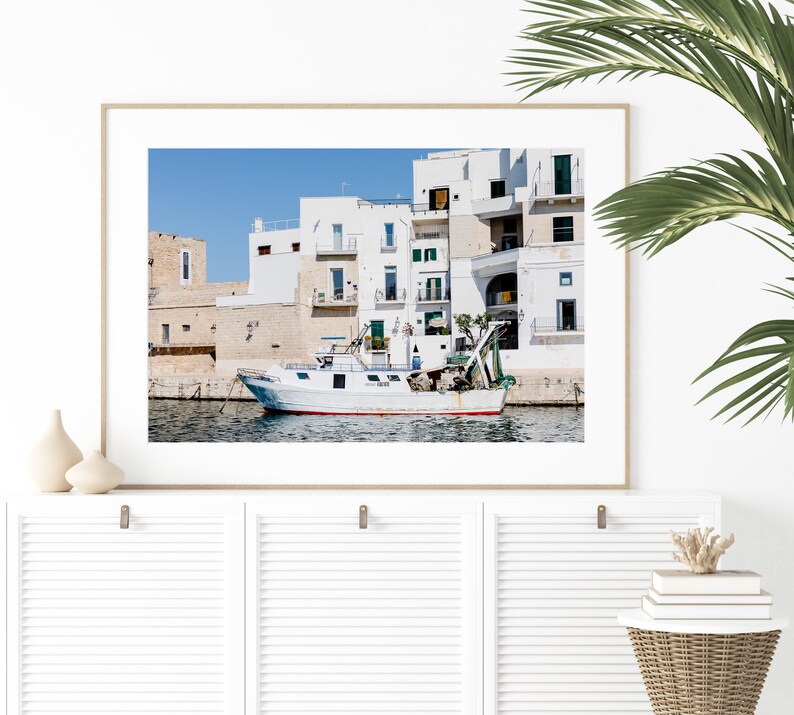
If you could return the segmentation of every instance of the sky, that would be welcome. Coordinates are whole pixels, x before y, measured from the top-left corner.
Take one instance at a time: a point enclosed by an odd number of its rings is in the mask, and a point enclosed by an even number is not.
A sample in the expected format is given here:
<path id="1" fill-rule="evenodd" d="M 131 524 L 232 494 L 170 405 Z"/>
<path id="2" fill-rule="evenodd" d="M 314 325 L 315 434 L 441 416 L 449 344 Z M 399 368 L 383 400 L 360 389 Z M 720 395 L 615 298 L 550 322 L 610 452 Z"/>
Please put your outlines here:
<path id="1" fill-rule="evenodd" d="M 148 230 L 203 239 L 207 241 L 207 278 L 209 282 L 248 280 L 248 236 L 255 217 L 261 217 L 266 221 L 299 218 L 299 197 L 350 195 L 373 199 L 413 198 L 412 161 L 438 149 L 149 149 Z"/>

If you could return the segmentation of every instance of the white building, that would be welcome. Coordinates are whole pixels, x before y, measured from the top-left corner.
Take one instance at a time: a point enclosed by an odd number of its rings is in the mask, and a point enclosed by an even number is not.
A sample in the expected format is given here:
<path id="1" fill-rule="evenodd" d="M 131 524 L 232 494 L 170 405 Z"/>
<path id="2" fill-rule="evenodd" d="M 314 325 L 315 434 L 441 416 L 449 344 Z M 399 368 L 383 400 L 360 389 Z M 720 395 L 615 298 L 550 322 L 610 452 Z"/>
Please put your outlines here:
<path id="1" fill-rule="evenodd" d="M 217 299 L 219 307 L 294 304 L 306 308 L 296 319 L 309 322 L 300 331 L 316 342 L 350 339 L 367 325 L 363 352 L 375 364 L 406 364 L 419 360 L 425 368 L 443 364 L 450 355 L 466 348 L 465 339 L 455 326 L 453 315 L 489 313 L 510 323 L 502 344 L 505 369 L 517 374 L 582 372 L 584 363 L 584 315 L 583 158 L 578 150 L 478 149 L 434 153 L 414 162 L 414 200 L 375 201 L 353 196 L 301 198 L 300 219 L 266 223 L 257 218 L 249 238 L 249 294 Z"/>
<path id="2" fill-rule="evenodd" d="M 503 343 L 505 367 L 513 371 L 583 370 L 584 360 L 584 249 L 583 222 L 584 211 L 583 156 L 575 149 L 529 150 L 524 148 L 438 152 L 414 163 L 414 189 L 417 202 L 413 214 L 414 230 L 426 230 L 431 221 L 438 233 L 448 235 L 450 258 L 449 275 L 450 314 L 487 312 L 510 323 Z M 454 329 L 455 347 L 463 348 L 462 334 Z"/>

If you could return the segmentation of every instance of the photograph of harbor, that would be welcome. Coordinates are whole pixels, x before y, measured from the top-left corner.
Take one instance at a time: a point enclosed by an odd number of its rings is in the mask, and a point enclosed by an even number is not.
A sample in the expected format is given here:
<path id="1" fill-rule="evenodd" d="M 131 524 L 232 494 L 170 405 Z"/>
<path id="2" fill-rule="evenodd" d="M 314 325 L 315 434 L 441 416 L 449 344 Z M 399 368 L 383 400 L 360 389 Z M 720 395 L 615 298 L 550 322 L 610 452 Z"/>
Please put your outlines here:
<path id="1" fill-rule="evenodd" d="M 583 442 L 585 438 L 584 319 L 584 155 L 578 148 L 414 149 L 149 149 L 148 320 L 149 442 Z"/>

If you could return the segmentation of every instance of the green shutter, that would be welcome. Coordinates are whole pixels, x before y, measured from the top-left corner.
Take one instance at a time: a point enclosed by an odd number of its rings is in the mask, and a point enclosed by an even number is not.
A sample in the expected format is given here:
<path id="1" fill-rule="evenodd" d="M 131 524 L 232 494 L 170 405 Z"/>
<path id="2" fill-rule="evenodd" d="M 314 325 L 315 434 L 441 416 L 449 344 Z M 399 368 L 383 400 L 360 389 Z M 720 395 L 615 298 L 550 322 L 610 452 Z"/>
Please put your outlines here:
<path id="1" fill-rule="evenodd" d="M 425 250 L 425 261 L 435 261 L 437 257 L 437 248 L 429 248 Z"/>
<path id="2" fill-rule="evenodd" d="M 384 338 L 384 321 L 371 321 L 371 334 L 372 338 Z"/>
<path id="3" fill-rule="evenodd" d="M 412 252 L 412 261 L 415 262 L 421 262 L 422 260 L 422 253 L 421 249 L 413 249 Z"/>

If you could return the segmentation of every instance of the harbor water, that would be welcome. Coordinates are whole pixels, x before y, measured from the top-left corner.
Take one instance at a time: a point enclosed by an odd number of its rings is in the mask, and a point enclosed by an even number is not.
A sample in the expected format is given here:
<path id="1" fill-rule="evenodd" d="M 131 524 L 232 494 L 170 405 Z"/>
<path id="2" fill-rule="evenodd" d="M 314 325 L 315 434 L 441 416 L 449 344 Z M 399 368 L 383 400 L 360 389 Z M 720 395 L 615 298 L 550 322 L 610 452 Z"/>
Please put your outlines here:
<path id="1" fill-rule="evenodd" d="M 507 406 L 499 416 L 366 416 L 298 415 L 264 414 L 258 403 L 250 401 L 230 401 L 221 413 L 222 402 L 215 400 L 193 400 L 149 399 L 149 442 L 580 442 L 584 441 L 584 409 L 571 406 Z"/>

